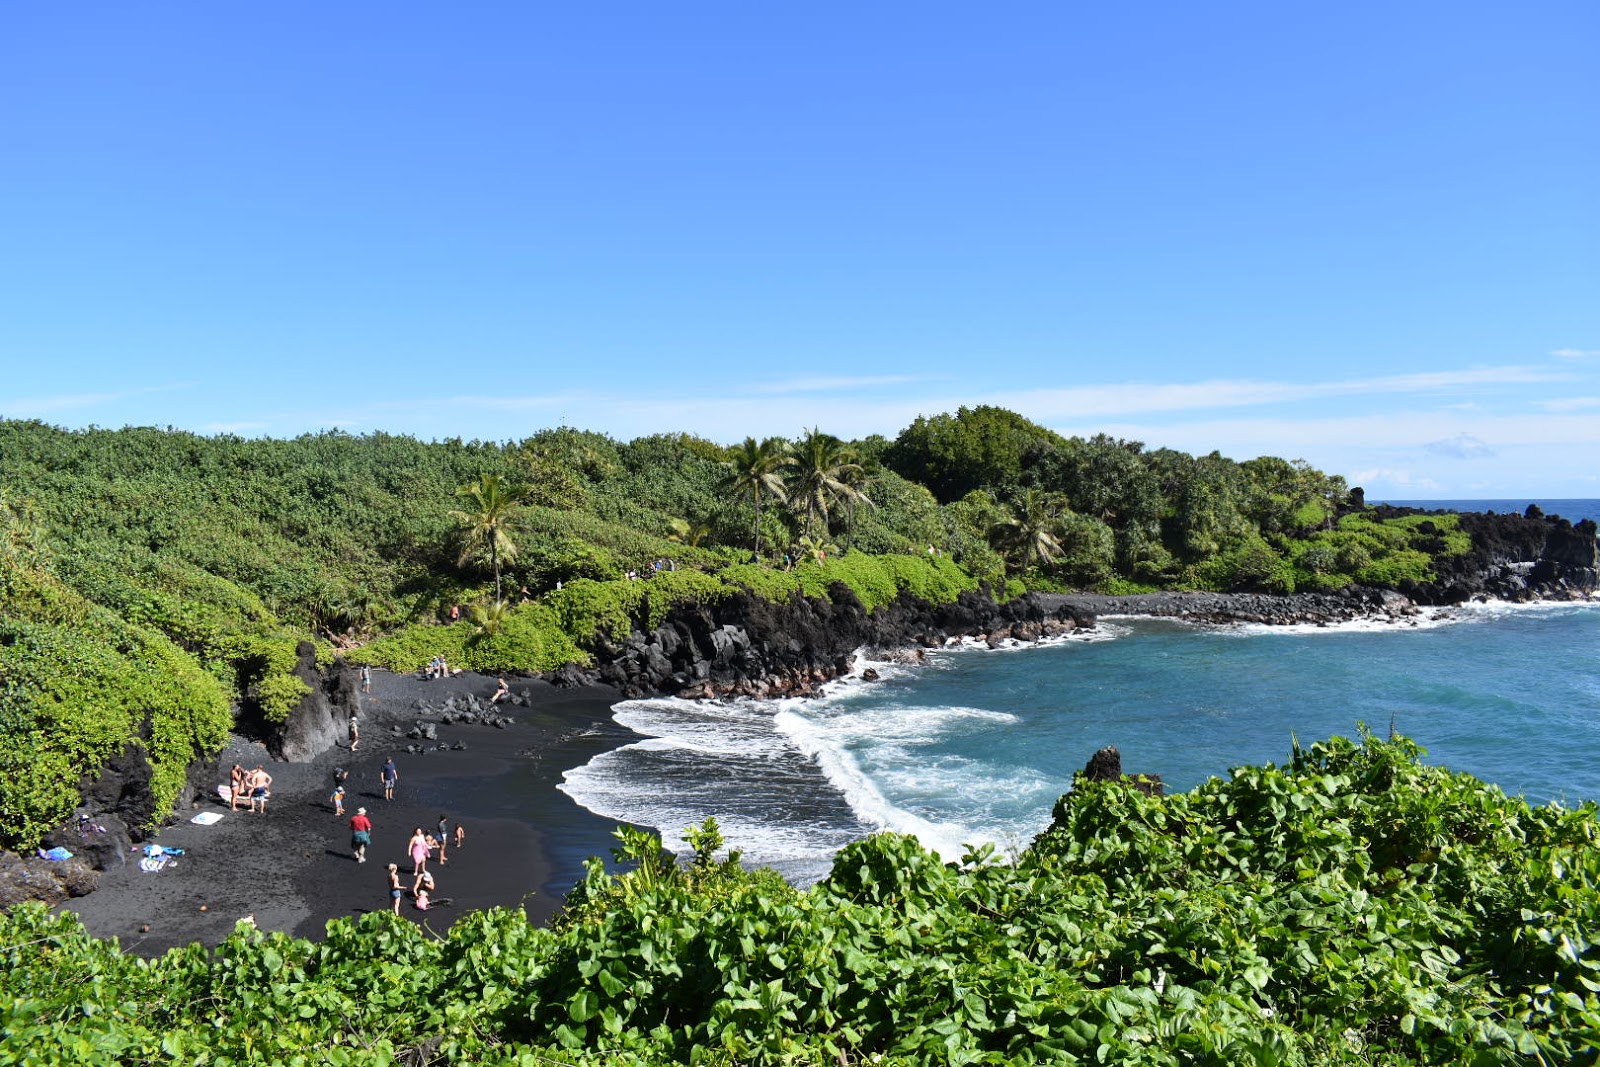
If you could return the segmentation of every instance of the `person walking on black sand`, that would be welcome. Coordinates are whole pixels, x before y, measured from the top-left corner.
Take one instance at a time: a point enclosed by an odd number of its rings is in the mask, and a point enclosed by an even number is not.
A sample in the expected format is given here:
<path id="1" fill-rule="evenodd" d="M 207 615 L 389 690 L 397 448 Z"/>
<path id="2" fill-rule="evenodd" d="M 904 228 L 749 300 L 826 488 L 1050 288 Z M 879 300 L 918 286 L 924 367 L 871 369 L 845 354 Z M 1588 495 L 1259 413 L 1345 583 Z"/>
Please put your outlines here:
<path id="1" fill-rule="evenodd" d="M 357 717 L 351 714 L 348 725 L 349 749 L 352 754 L 356 751 L 359 743 L 359 726 Z"/>
<path id="2" fill-rule="evenodd" d="M 369 818 L 365 807 L 359 807 L 355 816 L 351 818 L 349 824 L 352 834 L 352 849 L 356 862 L 363 864 L 366 860 L 366 851 L 371 839 L 372 824 Z"/>
<path id="3" fill-rule="evenodd" d="M 361 693 L 371 693 L 372 673 L 370 664 L 364 664 L 361 669 Z"/>
<path id="4" fill-rule="evenodd" d="M 380 775 L 384 790 L 385 801 L 393 801 L 394 791 L 398 777 L 398 769 L 391 755 L 384 764 Z"/>

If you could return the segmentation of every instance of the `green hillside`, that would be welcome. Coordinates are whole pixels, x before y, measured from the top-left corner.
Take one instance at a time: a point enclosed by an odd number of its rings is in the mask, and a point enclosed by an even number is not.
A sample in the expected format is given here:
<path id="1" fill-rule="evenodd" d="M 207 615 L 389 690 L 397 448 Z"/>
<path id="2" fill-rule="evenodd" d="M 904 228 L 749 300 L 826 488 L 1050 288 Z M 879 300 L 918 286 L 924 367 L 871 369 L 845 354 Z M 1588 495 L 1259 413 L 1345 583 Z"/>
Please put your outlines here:
<path id="1" fill-rule="evenodd" d="M 155 766 L 158 810 L 176 795 L 186 762 L 215 751 L 235 718 L 256 729 L 283 721 L 308 690 L 294 672 L 297 644 L 314 639 L 322 665 L 338 656 L 410 671 L 441 651 L 458 667 L 540 671 L 591 661 L 597 638 L 658 620 L 677 603 L 713 603 L 739 590 L 780 601 L 796 593 L 823 597 L 840 580 L 870 609 L 906 592 L 938 604 L 985 583 L 1001 599 L 1032 589 L 1123 592 L 1162 587 L 1288 591 L 1426 579 L 1436 556 L 1466 550 L 1447 518 L 1420 525 L 1343 513 L 1344 481 L 1285 460 L 1197 457 L 1106 438 L 1064 439 L 1005 410 L 979 408 L 917 421 L 894 440 L 842 441 L 821 431 L 725 446 L 681 433 L 626 441 L 564 427 L 506 443 L 327 433 L 279 441 L 142 428 L 68 431 L 33 422 L 0 420 L 0 768 L 45 768 L 49 773 L 0 782 L 2 843 L 27 846 L 73 807 L 76 781 L 131 744 Z"/>

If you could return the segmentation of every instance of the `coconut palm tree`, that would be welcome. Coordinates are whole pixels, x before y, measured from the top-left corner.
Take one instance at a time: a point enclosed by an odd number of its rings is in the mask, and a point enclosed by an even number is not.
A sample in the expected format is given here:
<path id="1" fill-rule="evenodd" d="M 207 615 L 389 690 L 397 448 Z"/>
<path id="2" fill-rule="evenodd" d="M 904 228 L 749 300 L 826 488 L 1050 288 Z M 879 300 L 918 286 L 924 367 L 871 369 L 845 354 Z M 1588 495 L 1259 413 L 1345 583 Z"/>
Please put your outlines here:
<path id="1" fill-rule="evenodd" d="M 457 495 L 471 502 L 471 506 L 463 510 L 453 510 L 449 513 L 460 525 L 464 544 L 457 564 L 463 567 L 487 551 L 495 580 L 495 600 L 501 600 L 501 563 L 513 561 L 518 551 L 511 534 L 517 529 L 524 490 L 508 483 L 495 474 L 487 473 L 459 489 Z"/>
<path id="2" fill-rule="evenodd" d="M 832 506 L 840 500 L 866 500 L 865 496 L 855 485 L 863 473 L 863 469 L 846 445 L 837 438 L 813 427 L 796 445 L 791 463 L 796 484 L 790 503 L 803 502 L 805 507 L 804 535 L 810 537 L 815 519 L 819 514 L 826 524 Z"/>
<path id="3" fill-rule="evenodd" d="M 863 487 L 869 477 L 876 472 L 876 464 L 870 464 L 862 460 L 860 455 L 853 447 L 845 446 L 844 456 L 854 465 L 852 469 L 848 469 L 841 478 L 849 490 L 841 495 L 846 508 L 846 522 L 845 551 L 850 550 L 853 546 L 853 538 L 856 505 L 860 503 L 876 509 L 876 503 L 866 496 Z"/>
<path id="4" fill-rule="evenodd" d="M 689 547 L 699 547 L 706 543 L 713 531 L 710 525 L 703 522 L 691 524 L 687 519 L 671 518 L 668 522 L 669 532 L 666 537 L 667 541 L 683 544 Z"/>
<path id="5" fill-rule="evenodd" d="M 1017 564 L 1017 570 L 1026 570 L 1035 563 L 1047 565 L 1062 553 L 1059 530 L 1065 504 L 1058 495 L 1029 488 L 1022 491 L 1012 502 L 1008 510 L 1008 517 L 994 524 L 989 531 L 990 542 L 999 551 Z"/>
<path id="6" fill-rule="evenodd" d="M 502 629 L 512 610 L 512 605 L 506 601 L 497 599 L 487 604 L 474 604 L 469 609 L 470 619 L 473 625 L 474 636 L 481 638 L 494 636 Z"/>
<path id="7" fill-rule="evenodd" d="M 755 512 L 754 535 L 754 555 L 760 560 L 760 507 L 763 492 L 780 502 L 787 501 L 787 489 L 782 472 L 789 454 L 787 443 L 780 438 L 770 437 L 758 443 L 753 437 L 746 437 L 741 444 L 733 446 L 731 458 L 723 464 L 732 472 L 732 490 L 737 494 L 748 491 L 752 494 Z"/>

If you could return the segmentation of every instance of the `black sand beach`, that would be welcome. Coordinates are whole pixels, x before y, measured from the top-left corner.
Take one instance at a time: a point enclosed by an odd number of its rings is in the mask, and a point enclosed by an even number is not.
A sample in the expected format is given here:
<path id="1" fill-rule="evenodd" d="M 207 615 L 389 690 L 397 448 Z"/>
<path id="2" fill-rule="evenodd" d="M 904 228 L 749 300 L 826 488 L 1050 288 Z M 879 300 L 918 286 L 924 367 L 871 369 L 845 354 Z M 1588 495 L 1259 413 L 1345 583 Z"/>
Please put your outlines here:
<path id="1" fill-rule="evenodd" d="M 418 701 L 436 706 L 452 695 L 490 697 L 496 680 L 471 674 L 433 682 L 375 671 L 372 694 L 361 696 L 361 741 L 353 757 L 345 743 L 304 764 L 273 761 L 260 744 L 237 740 L 221 755 L 221 785 L 232 763 L 264 767 L 275 781 L 264 815 L 232 810 L 215 793 L 191 813 L 222 812 L 222 820 L 208 827 L 183 820 L 161 831 L 154 843 L 185 850 L 158 872 L 141 871 L 138 854 L 105 875 L 94 894 L 66 903 L 96 936 L 118 938 L 125 950 L 148 956 L 195 941 L 212 946 L 230 935 L 238 919 L 251 914 L 261 929 L 319 938 L 329 920 L 389 907 L 386 864 L 396 862 L 409 889 L 412 865 L 404 850 L 416 826 L 432 832 L 441 814 L 467 827 L 464 848 L 448 847 L 446 863 L 430 862 L 444 906 L 420 913 L 404 900 L 401 914 L 440 933 L 467 910 L 521 904 L 534 921 L 544 922 L 558 909 L 587 856 L 609 857 L 615 823 L 583 810 L 556 788 L 563 772 L 636 737 L 611 721 L 610 708 L 621 696 L 606 685 L 561 690 L 542 682 L 515 681 L 512 690 L 529 695 L 532 707 L 499 706 L 515 723 L 502 728 L 476 724 L 437 725 L 438 741 L 414 741 L 402 735 L 424 717 Z M 352 859 L 348 819 L 364 806 L 375 827 L 365 865 Z M 330 801 L 335 766 L 349 769 L 345 817 L 335 816 Z M 400 772 L 394 801 L 385 802 L 378 771 L 392 754 Z M 429 745 L 430 752 L 406 753 L 407 744 Z M 465 742 L 464 751 L 432 747 Z"/>

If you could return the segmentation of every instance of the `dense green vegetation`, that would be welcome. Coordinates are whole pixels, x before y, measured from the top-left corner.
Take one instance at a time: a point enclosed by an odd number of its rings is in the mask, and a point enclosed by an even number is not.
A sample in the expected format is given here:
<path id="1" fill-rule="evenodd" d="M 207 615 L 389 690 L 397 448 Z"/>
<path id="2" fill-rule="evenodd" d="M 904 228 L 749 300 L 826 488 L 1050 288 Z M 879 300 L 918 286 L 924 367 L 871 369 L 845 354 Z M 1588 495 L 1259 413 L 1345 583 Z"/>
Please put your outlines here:
<path id="1" fill-rule="evenodd" d="M 263 722 L 282 722 L 308 689 L 296 672 L 298 644 L 314 638 L 322 665 L 336 654 L 408 671 L 442 651 L 455 666 L 542 671 L 589 659 L 599 637 L 658 622 L 675 604 L 713 603 L 741 589 L 778 600 L 796 594 L 823 597 L 841 581 L 871 610 L 904 592 L 942 602 L 984 582 L 1002 599 L 1030 588 L 1123 591 L 1162 587 L 1283 591 L 1427 579 L 1434 558 L 1466 549 L 1449 520 L 1379 522 L 1361 513 L 1341 514 L 1345 484 L 1297 462 L 1196 457 L 1107 438 L 1065 439 L 1002 409 L 979 408 L 917 421 L 894 440 L 842 441 L 820 430 L 726 447 L 688 435 L 656 435 L 627 442 L 564 427 L 507 444 L 328 433 L 287 440 L 252 440 L 141 428 L 69 432 L 34 422 L 0 421 L 0 768 L 36 768 L 48 773 L 0 778 L 0 825 L 5 843 L 27 845 L 73 804 L 75 783 L 131 743 L 149 753 L 163 802 L 172 799 L 187 761 L 214 750 L 228 727 L 230 705 Z M 465 607 L 461 621 L 446 626 L 451 604 Z"/>
<path id="2" fill-rule="evenodd" d="M 86 936 L 74 918 L 22 907 L 0 922 L 0 1063 L 389 1064 L 917 1064 L 940 1063 L 1396 1065 L 1411 1064 L 1594 1064 L 1600 1044 L 1600 855 L 1596 808 L 1532 807 L 1466 775 L 1424 765 L 1410 741 L 1367 738 L 1296 749 L 1288 767 L 1244 767 L 1184 794 L 1154 799 L 1125 783 L 1082 783 L 1058 803 L 1052 826 L 1013 862 L 980 848 L 962 865 L 945 865 L 908 838 L 883 834 L 844 849 L 827 880 L 805 892 L 717 857 L 715 823 L 686 832 L 695 859 L 680 866 L 644 832 L 620 830 L 618 855 L 635 869 L 616 877 L 594 863 L 554 928 L 532 928 L 518 910 L 466 915 L 442 938 L 385 911 L 332 923 L 319 943 L 241 928 L 214 953 L 195 945 L 146 962 Z"/>

